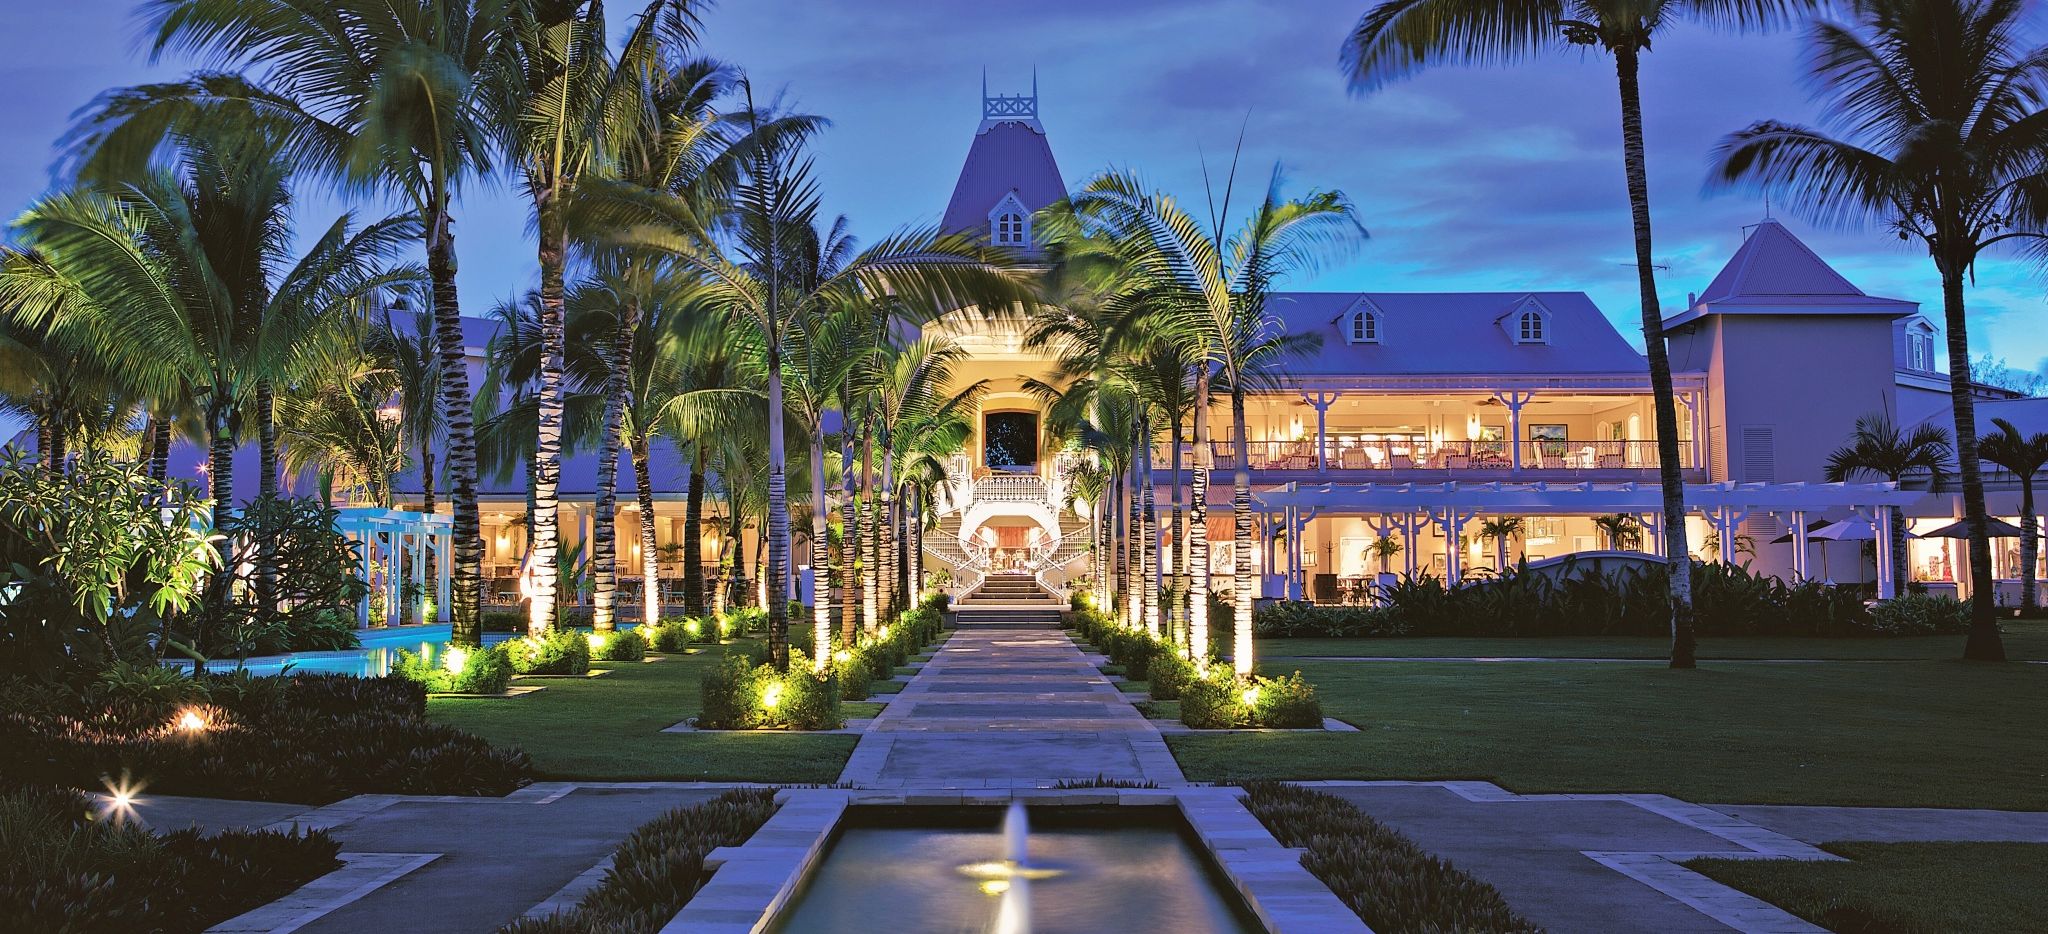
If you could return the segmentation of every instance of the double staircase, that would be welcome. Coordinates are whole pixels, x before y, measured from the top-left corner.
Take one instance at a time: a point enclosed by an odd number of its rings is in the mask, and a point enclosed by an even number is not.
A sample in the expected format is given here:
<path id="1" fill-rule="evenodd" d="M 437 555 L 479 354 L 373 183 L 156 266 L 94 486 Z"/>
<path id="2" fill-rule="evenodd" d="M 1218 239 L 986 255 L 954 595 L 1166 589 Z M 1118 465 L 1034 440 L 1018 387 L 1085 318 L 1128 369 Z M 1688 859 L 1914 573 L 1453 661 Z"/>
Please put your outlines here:
<path id="1" fill-rule="evenodd" d="M 988 604 L 1061 607 L 1056 591 L 1068 578 L 1067 569 L 1090 554 L 1091 535 L 1088 523 L 1066 510 L 1056 488 L 1034 473 L 987 472 L 960 486 L 949 511 L 939 516 L 934 530 L 926 536 L 924 552 L 930 566 L 947 568 L 965 605 L 975 600 Z M 1015 549 L 998 552 L 970 538 L 966 522 L 979 529 L 992 518 L 1021 517 L 1042 527 L 1057 525 L 1057 536 L 1022 555 Z"/>
<path id="2" fill-rule="evenodd" d="M 1057 596 L 1046 590 L 1030 573 L 992 573 L 956 603 L 956 626 L 1031 626 L 1058 625 L 1063 605 Z"/>

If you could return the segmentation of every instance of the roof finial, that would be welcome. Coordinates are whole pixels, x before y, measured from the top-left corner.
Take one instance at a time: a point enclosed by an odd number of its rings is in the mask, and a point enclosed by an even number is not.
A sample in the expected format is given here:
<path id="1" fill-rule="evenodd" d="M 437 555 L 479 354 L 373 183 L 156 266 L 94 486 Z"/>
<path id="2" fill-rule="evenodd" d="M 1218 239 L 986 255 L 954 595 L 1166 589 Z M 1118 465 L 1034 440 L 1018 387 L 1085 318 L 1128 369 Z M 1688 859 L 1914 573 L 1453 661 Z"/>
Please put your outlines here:
<path id="1" fill-rule="evenodd" d="M 1764 220 L 1768 221 L 1772 219 L 1771 205 L 1770 196 L 1766 193 L 1764 196 Z"/>
<path id="2" fill-rule="evenodd" d="M 1034 66 L 1031 91 L 1028 95 L 1022 94 L 1007 95 L 1001 94 L 991 95 L 988 90 L 986 69 L 984 67 L 982 100 L 984 128 L 997 122 L 1014 121 L 1030 123 L 1035 126 L 1038 114 L 1037 72 Z"/>

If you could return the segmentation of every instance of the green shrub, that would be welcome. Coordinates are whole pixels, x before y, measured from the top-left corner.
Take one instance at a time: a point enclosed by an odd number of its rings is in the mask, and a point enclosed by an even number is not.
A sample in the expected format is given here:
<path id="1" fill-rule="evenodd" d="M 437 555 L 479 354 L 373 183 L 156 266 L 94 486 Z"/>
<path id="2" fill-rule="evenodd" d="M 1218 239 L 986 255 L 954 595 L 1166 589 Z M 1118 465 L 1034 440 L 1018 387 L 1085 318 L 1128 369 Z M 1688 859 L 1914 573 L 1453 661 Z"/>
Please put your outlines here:
<path id="1" fill-rule="evenodd" d="M 158 836 L 114 814 L 99 818 L 78 791 L 30 786 L 0 795 L 0 901 L 0 931 L 141 931 L 196 932 L 282 896 L 338 866 L 338 843 L 321 831 L 298 833 L 232 830 L 204 836 L 196 829 Z"/>
<path id="2" fill-rule="evenodd" d="M 872 664 L 866 657 L 865 649 L 850 650 L 841 650 L 846 656 L 843 661 L 835 658 L 832 670 L 839 683 L 841 699 L 858 701 L 867 699 L 871 696 L 873 676 Z"/>
<path id="3" fill-rule="evenodd" d="M 655 651 L 669 653 L 685 651 L 692 643 L 716 642 L 716 635 L 706 635 L 716 629 L 701 618 L 680 616 L 663 616 L 654 629 L 649 641 Z"/>
<path id="4" fill-rule="evenodd" d="M 1321 606 L 1301 601 L 1282 601 L 1259 607 L 1253 617 L 1254 635 L 1259 638 L 1291 638 L 1393 636 L 1406 634 L 1406 629 L 1395 613 L 1386 608 L 1357 606 Z"/>
<path id="5" fill-rule="evenodd" d="M 517 673 L 541 675 L 580 675 L 588 673 L 591 657 L 590 640 L 581 632 L 564 628 L 551 628 L 537 638 L 529 636 L 508 640 L 500 644 Z"/>
<path id="6" fill-rule="evenodd" d="M 1967 632 L 1970 625 L 1970 611 L 1967 604 L 1947 596 L 1923 594 L 1904 594 L 1876 604 L 1871 608 L 1873 633 L 1887 635 L 1914 635 L 1955 634 Z"/>
<path id="7" fill-rule="evenodd" d="M 788 672 L 778 672 L 769 664 L 757 664 L 743 654 L 729 654 L 700 681 L 701 709 L 695 725 L 703 729 L 730 730 L 761 729 L 818 730 L 836 729 L 843 725 L 837 679 L 828 675 L 821 678 L 806 662 L 793 660 Z"/>
<path id="8" fill-rule="evenodd" d="M 1245 805 L 1283 846 L 1306 848 L 1301 864 L 1326 885 L 1373 930 L 1389 932 L 1452 931 L 1497 934 L 1540 934 L 1541 929 L 1515 914 L 1496 890 L 1418 847 L 1406 837 L 1376 821 L 1340 798 L 1282 782 L 1246 783 Z"/>
<path id="9" fill-rule="evenodd" d="M 127 774 L 154 793 L 319 803 L 365 793 L 502 795 L 531 781 L 531 762 L 522 751 L 495 749 L 478 737 L 425 719 L 423 687 L 401 679 L 314 675 L 266 677 L 211 675 L 200 678 L 210 700 L 192 707 L 206 726 L 196 731 L 177 729 L 169 716 L 138 716 L 82 693 L 16 678 L 0 682 L 0 788 L 35 783 L 99 789 L 103 777 Z M 500 677 L 509 677 L 509 667 L 499 662 Z"/>
<path id="10" fill-rule="evenodd" d="M 1179 695 L 1182 723 L 1197 729 L 1269 728 L 1280 729 L 1307 729 L 1321 727 L 1323 716 L 1312 686 L 1299 673 L 1279 678 L 1253 677 L 1249 684 L 1239 681 L 1218 667 L 1209 677 L 1189 680 Z"/>
<path id="11" fill-rule="evenodd" d="M 648 642 L 645 636 L 637 628 L 601 633 L 590 633 L 588 638 L 591 659 L 596 661 L 619 662 L 641 661 L 647 656 Z"/>
<path id="12" fill-rule="evenodd" d="M 1174 700 L 1180 698 L 1187 685 L 1197 677 L 1194 664 L 1183 656 L 1177 648 L 1165 643 L 1157 643 L 1147 664 L 1147 679 L 1150 696 L 1156 700 Z"/>
<path id="13" fill-rule="evenodd" d="M 703 862 L 712 849 L 742 845 L 777 811 L 774 789 L 735 789 L 705 803 L 673 810 L 640 827 L 613 852 L 612 867 L 599 887 L 586 894 L 574 908 L 558 915 L 517 920 L 500 928 L 499 934 L 587 934 L 591 932 L 644 932 L 660 930 L 679 912 L 713 875 Z"/>
<path id="14" fill-rule="evenodd" d="M 392 669 L 394 675 L 420 685 L 427 693 L 500 694 L 505 692 L 515 671 L 515 667 L 506 650 L 507 642 L 487 649 L 445 649 L 439 654 L 417 654 L 400 649 L 399 659 Z"/>

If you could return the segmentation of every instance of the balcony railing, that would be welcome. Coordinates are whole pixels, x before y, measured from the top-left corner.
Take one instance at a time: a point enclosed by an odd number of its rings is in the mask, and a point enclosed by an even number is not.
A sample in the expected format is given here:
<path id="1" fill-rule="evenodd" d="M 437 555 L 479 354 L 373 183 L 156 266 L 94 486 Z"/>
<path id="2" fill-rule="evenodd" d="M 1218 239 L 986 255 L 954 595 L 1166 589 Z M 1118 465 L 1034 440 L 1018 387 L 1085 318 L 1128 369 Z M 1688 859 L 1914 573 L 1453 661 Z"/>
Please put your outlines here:
<path id="1" fill-rule="evenodd" d="M 1654 470 L 1658 466 L 1656 441 L 1591 440 L 1495 441 L 1329 441 L 1326 446 L 1324 470 L 1347 473 L 1378 471 L 1508 472 L 1513 470 L 1576 471 Z M 1248 466 L 1255 471 L 1318 471 L 1317 444 L 1313 439 L 1248 442 Z M 1231 441 L 1211 441 L 1213 470 L 1235 470 L 1236 448 Z M 1167 443 L 1155 446 L 1155 469 L 1173 467 Z M 1681 451 L 1686 457 L 1685 470 L 1701 467 L 1694 444 L 1681 443 Z M 1180 452 L 1181 467 L 1192 467 L 1194 445 L 1184 442 Z"/>

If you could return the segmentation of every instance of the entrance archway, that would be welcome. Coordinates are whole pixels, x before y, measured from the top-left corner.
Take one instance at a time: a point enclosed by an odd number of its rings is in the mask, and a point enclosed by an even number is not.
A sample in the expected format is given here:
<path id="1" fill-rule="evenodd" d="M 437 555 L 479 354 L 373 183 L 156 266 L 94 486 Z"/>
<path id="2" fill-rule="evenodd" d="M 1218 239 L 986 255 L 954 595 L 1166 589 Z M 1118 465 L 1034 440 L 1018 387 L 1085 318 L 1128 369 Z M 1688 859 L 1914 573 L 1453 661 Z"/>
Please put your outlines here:
<path id="1" fill-rule="evenodd" d="M 984 464 L 991 469 L 1026 471 L 1036 468 L 1038 457 L 1038 414 L 1025 411 L 1001 411 L 984 414 L 982 435 Z"/>

